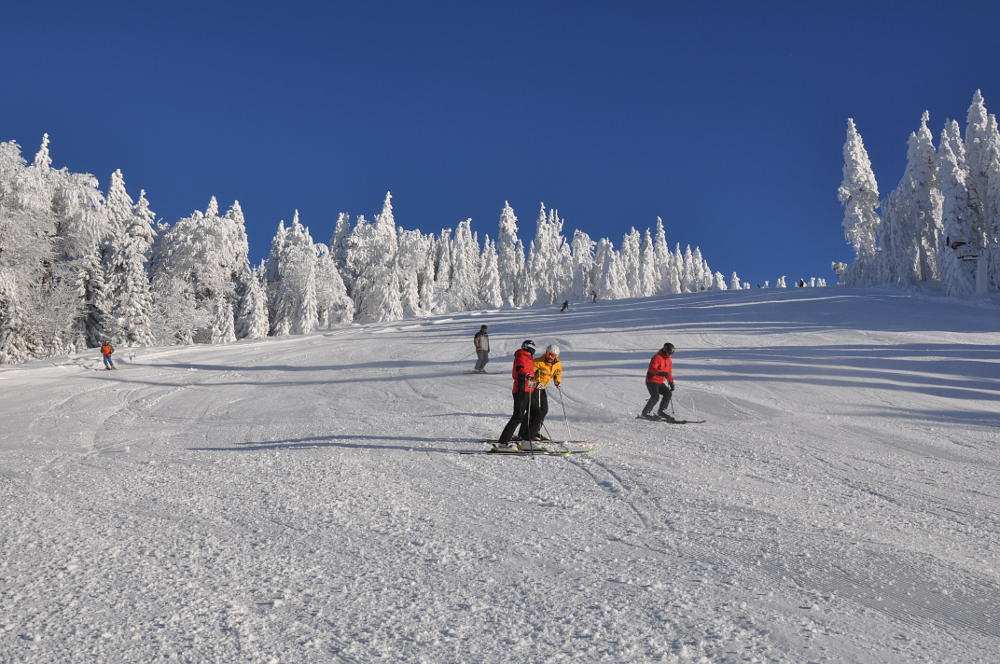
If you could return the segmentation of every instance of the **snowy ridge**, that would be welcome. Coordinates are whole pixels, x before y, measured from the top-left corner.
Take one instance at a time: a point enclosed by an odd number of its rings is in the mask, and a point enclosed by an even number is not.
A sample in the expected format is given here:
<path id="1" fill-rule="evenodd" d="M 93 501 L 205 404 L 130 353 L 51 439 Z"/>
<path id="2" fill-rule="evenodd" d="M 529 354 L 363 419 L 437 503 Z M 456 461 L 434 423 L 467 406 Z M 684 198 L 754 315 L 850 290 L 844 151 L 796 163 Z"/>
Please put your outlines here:
<path id="1" fill-rule="evenodd" d="M 709 293 L 578 305 L 564 314 L 553 308 L 456 314 L 397 325 L 353 326 L 324 334 L 215 346 L 138 350 L 119 372 L 91 371 L 94 357 L 82 354 L 59 366 L 43 360 L 2 371 L 0 462 L 0 662 L 181 661 L 453 662 L 564 661 L 649 662 L 993 662 L 1000 647 L 1000 413 L 1000 315 L 996 309 L 885 291 L 804 290 Z M 526 338 L 561 345 L 566 373 L 562 397 L 552 393 L 547 425 L 554 436 L 599 442 L 596 455 L 565 458 L 501 458 L 456 454 L 498 434 L 509 408 L 509 351 Z M 666 340 L 676 343 L 676 410 L 707 424 L 676 426 L 633 419 L 646 397 L 641 378 L 650 354 Z M 495 353 L 486 376 L 466 375 L 472 364 L 472 333 L 488 323 Z"/>

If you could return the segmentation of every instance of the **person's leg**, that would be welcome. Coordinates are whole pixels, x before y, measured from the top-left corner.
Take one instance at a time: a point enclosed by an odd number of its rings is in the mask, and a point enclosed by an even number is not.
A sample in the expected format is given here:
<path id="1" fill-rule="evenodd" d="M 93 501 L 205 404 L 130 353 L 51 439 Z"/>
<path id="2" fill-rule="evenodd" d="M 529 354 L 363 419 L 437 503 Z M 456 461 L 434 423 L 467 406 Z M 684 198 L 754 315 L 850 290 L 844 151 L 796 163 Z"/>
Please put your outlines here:
<path id="1" fill-rule="evenodd" d="M 531 440 L 534 433 L 534 429 L 538 408 L 539 390 L 536 390 L 528 395 L 528 406 L 525 410 L 524 417 L 522 424 L 517 435 L 523 440 Z"/>
<path id="2" fill-rule="evenodd" d="M 658 411 L 659 416 L 668 416 L 667 409 L 670 403 L 672 395 L 672 392 L 666 384 L 661 384 L 659 387 L 659 391 L 662 397 Z"/>
<path id="3" fill-rule="evenodd" d="M 482 360 L 481 370 L 485 370 L 485 368 L 489 361 L 489 351 L 487 350 L 482 351 L 482 355 L 481 362 Z"/>
<path id="4" fill-rule="evenodd" d="M 656 404 L 659 399 L 659 387 L 657 383 L 647 382 L 645 384 L 650 397 L 643 408 L 642 413 L 643 416 L 650 416 L 652 409 Z"/>
<path id="5" fill-rule="evenodd" d="M 503 430 L 498 441 L 500 445 L 508 442 L 512 439 L 514 432 L 517 427 L 522 425 L 527 407 L 528 394 L 522 392 L 513 394 L 513 411 L 512 416 Z"/>
<path id="6" fill-rule="evenodd" d="M 543 389 L 535 391 L 538 396 L 532 407 L 532 440 L 540 435 L 543 424 L 548 411 L 547 396 L 547 391 Z"/>
<path id="7" fill-rule="evenodd" d="M 477 360 L 474 367 L 474 371 L 480 371 L 482 368 L 482 353 L 481 349 L 476 351 L 477 356 Z"/>

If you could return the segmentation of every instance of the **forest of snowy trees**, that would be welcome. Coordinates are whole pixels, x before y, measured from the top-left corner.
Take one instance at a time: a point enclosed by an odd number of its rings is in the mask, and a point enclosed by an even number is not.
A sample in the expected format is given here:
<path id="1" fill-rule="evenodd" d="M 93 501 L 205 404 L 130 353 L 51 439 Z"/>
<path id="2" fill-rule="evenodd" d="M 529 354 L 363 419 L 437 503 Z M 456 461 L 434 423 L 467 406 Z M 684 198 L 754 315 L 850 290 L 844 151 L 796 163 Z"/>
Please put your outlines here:
<path id="1" fill-rule="evenodd" d="M 105 338 L 120 346 L 220 343 L 316 331 L 353 322 L 376 322 L 482 308 L 521 307 L 589 297 L 594 291 L 601 300 L 750 287 L 733 272 L 729 278 L 712 270 L 698 247 L 669 247 L 662 219 L 643 233 L 632 227 L 617 247 L 606 237 L 596 241 L 578 229 L 568 238 L 559 211 L 540 206 L 533 240 L 526 246 L 519 237 L 518 217 L 508 203 L 501 210 L 495 238 L 474 233 L 469 218 L 435 235 L 397 226 L 390 193 L 373 221 L 340 213 L 328 244 L 315 242 L 295 211 L 290 224 L 279 222 L 265 261 L 252 265 L 243 210 L 237 201 L 223 213 L 213 196 L 204 211 L 197 211 L 171 225 L 158 222 L 144 191 L 133 200 L 120 170 L 113 173 L 104 193 L 94 176 L 52 167 L 47 134 L 32 162 L 26 163 L 16 142 L 0 142 L 0 364 L 94 348 Z"/>
<path id="2" fill-rule="evenodd" d="M 929 284 L 956 296 L 1000 290 L 1000 133 L 995 115 L 988 113 L 982 94 L 977 89 L 968 110 L 964 138 L 957 121 L 946 120 L 936 147 L 928 124 L 930 115 L 924 112 L 917 130 L 909 135 L 906 169 L 896 189 L 885 200 L 880 200 L 877 183 L 865 146 L 853 120 L 849 119 L 843 153 L 843 180 L 837 194 L 844 207 L 843 233 L 856 254 L 853 263 L 832 263 L 842 283 L 859 286 L 878 285 L 909 286 Z"/>

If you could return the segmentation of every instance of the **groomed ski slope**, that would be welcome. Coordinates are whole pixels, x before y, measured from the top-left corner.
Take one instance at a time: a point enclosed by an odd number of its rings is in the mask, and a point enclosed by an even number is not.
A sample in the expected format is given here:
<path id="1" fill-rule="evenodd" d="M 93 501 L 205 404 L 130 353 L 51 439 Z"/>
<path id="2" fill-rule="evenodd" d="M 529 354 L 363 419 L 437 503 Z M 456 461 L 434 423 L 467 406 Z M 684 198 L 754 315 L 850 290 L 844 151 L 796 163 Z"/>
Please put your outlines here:
<path id="1" fill-rule="evenodd" d="M 140 350 L 115 373 L 96 371 L 98 354 L 0 371 L 0 662 L 753 662 L 996 662 L 1000 646 L 1000 325 L 999 309 L 880 291 L 805 289 L 718 293 L 576 305 L 565 315 L 552 308 L 471 314 L 344 329 L 314 336 L 221 346 Z M 525 338 L 562 347 L 568 427 L 555 397 L 547 424 L 552 434 L 596 442 L 591 457 L 515 458 L 457 454 L 500 432 L 509 412 L 509 351 Z M 677 413 L 707 424 L 675 426 L 633 419 L 644 401 L 643 373 L 650 354 L 667 340 L 676 344 Z M 487 376 L 472 375 L 472 335 L 481 323 L 490 324 L 495 358 Z"/>

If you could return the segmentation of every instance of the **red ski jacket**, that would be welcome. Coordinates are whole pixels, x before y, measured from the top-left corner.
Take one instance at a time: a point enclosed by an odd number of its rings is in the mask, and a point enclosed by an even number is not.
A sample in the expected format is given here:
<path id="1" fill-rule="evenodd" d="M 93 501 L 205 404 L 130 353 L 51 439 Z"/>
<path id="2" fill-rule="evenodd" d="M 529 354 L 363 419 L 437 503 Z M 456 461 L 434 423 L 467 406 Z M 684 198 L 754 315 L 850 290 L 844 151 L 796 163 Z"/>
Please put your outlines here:
<path id="1" fill-rule="evenodd" d="M 110 344 L 104 344 L 101 348 L 102 355 L 105 357 L 111 356 L 114 351 Z"/>
<path id="2" fill-rule="evenodd" d="M 646 382 L 661 384 L 665 382 L 673 384 L 672 369 L 672 358 L 668 355 L 662 352 L 657 352 L 650 361 L 646 376 Z M 657 372 L 665 372 L 667 376 L 658 375 Z"/>
<path id="3" fill-rule="evenodd" d="M 512 370 L 512 374 L 513 382 L 512 393 L 516 394 L 520 392 L 530 393 L 534 391 L 535 387 L 535 370 L 534 361 L 531 353 L 524 349 L 519 349 L 515 352 Z"/>

